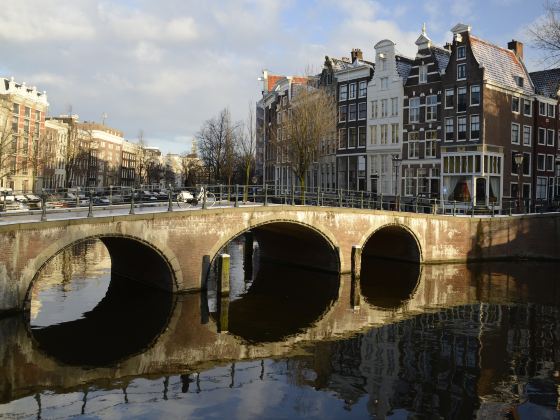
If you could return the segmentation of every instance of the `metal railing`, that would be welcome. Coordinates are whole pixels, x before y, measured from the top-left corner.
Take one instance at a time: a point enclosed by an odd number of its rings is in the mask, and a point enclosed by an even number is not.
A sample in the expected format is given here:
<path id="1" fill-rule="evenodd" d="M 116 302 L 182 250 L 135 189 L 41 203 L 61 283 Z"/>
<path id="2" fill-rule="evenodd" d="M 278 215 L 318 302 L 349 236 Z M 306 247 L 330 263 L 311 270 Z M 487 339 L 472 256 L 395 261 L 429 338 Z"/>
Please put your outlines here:
<path id="1" fill-rule="evenodd" d="M 559 212 L 560 204 L 557 200 L 550 202 L 525 200 L 520 204 L 514 199 L 504 199 L 501 203 L 495 202 L 488 204 L 444 200 L 423 196 L 386 196 L 370 192 L 341 189 L 302 188 L 298 186 L 282 187 L 271 185 L 200 185 L 195 187 L 186 187 L 180 188 L 170 187 L 166 189 L 122 187 L 43 190 L 39 195 L 21 192 L 7 191 L 0 192 L 0 216 L 5 217 L 25 214 L 40 215 L 39 220 L 44 221 L 56 214 L 77 212 L 76 217 L 93 217 L 97 214 L 126 214 L 203 209 L 216 207 L 265 206 L 271 205 L 310 206 L 365 209 L 455 216 L 493 216 L 551 212 Z"/>

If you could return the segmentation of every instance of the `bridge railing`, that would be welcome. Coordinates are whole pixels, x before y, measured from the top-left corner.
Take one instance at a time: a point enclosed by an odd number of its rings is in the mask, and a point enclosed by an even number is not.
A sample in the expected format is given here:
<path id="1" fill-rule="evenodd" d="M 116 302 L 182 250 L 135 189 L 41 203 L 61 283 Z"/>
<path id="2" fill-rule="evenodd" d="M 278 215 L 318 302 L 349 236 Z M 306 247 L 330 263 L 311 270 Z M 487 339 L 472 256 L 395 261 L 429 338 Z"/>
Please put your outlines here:
<path id="1" fill-rule="evenodd" d="M 194 187 L 170 187 L 164 188 L 151 186 L 129 187 L 131 186 L 84 188 L 45 189 L 39 194 L 31 194 L 24 191 L 0 190 L 0 216 L 7 219 L 9 216 L 36 215 L 42 220 L 59 215 L 82 217 L 92 217 L 98 214 L 127 214 L 168 211 L 205 209 L 215 207 L 263 206 L 270 205 L 311 206 L 349 208 L 446 215 L 453 216 L 492 216 L 549 212 L 557 212 L 560 208 L 560 201 L 533 201 L 529 199 L 519 200 L 504 198 L 501 202 L 491 201 L 487 204 L 468 201 L 456 201 L 444 200 L 423 194 L 416 196 L 401 196 L 377 194 L 373 192 L 344 189 L 324 189 L 313 187 L 262 185 L 199 185 Z"/>

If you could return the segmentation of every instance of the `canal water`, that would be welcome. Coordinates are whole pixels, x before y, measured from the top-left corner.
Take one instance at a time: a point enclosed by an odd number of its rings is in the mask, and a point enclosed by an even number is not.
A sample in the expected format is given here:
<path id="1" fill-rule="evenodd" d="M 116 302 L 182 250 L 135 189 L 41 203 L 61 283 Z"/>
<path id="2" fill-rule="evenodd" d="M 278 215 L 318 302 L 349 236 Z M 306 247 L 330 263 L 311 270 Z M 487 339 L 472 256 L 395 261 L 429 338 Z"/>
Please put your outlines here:
<path id="1" fill-rule="evenodd" d="M 0 418 L 236 418 L 305 419 L 374 418 L 408 419 L 431 418 L 461 419 L 482 418 L 560 419 L 560 264 L 539 262 L 464 264 L 427 266 L 371 259 L 363 261 L 361 279 L 279 264 L 261 257 L 257 243 L 240 236 L 223 250 L 231 255 L 231 289 L 228 300 L 216 294 L 216 267 L 210 267 L 207 292 L 174 296 L 112 274 L 110 257 L 101 241 L 83 242 L 58 254 L 40 272 L 31 293 L 29 313 L 0 319 Z"/>

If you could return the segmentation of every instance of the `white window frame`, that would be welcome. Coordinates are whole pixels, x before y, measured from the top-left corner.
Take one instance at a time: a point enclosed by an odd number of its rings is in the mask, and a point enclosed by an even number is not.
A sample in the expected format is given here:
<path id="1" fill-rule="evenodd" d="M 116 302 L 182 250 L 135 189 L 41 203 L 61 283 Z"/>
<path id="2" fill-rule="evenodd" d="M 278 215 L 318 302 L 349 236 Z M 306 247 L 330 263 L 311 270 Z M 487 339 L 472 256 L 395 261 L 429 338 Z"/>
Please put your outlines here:
<path id="1" fill-rule="evenodd" d="M 348 85 L 346 84 L 343 84 L 339 85 L 339 102 L 348 100 Z M 343 87 L 344 89 L 344 98 L 343 95 Z"/>
<path id="2" fill-rule="evenodd" d="M 550 154 L 547 154 L 546 156 L 545 169 L 546 171 L 553 172 L 554 170 L 554 164 L 555 156 Z M 550 166 L 549 164 L 550 162 Z"/>
<path id="3" fill-rule="evenodd" d="M 359 102 L 357 108 L 357 119 L 360 120 L 366 120 L 367 118 L 367 102 Z M 365 107 L 365 111 L 364 114 L 365 114 L 361 119 L 360 114 L 360 108 L 361 106 Z"/>
<path id="4" fill-rule="evenodd" d="M 467 78 L 467 74 L 466 63 L 462 63 L 457 65 L 457 81 L 466 80 Z M 462 68 L 464 69 L 464 75 L 461 77 L 460 78 L 459 69 Z"/>
<path id="5" fill-rule="evenodd" d="M 537 153 L 537 171 L 542 172 L 544 172 L 546 167 L 546 154 L 542 153 Z M 541 165 L 541 157 L 542 159 L 542 168 Z"/>
<path id="6" fill-rule="evenodd" d="M 357 119 L 357 107 L 356 103 L 349 103 L 348 106 L 347 121 L 356 121 Z M 351 119 L 351 115 L 350 108 L 353 107 L 354 109 L 354 117 L 355 118 Z"/>
<path id="7" fill-rule="evenodd" d="M 349 84 L 348 94 L 348 98 L 351 99 L 356 99 L 357 95 L 357 86 L 355 82 Z"/>
<path id="8" fill-rule="evenodd" d="M 547 130 L 543 127 L 538 127 L 538 133 L 537 144 L 540 145 L 546 145 L 547 141 Z M 542 143 L 541 140 L 541 133 L 543 133 L 542 139 Z"/>
<path id="9" fill-rule="evenodd" d="M 467 106 L 467 97 L 468 91 L 467 86 L 461 86 L 457 87 L 457 93 L 456 108 L 456 112 L 458 113 L 462 113 L 466 112 Z M 465 110 L 461 111 L 457 108 L 459 108 L 459 100 L 460 96 L 459 91 L 460 89 L 464 89 L 465 103 Z"/>
<path id="10" fill-rule="evenodd" d="M 447 106 L 447 100 L 448 96 L 452 97 L 453 98 L 453 102 L 455 102 L 455 91 L 452 87 L 452 89 L 447 89 L 445 90 L 444 107 L 446 109 L 453 109 L 455 105 L 453 103 L 451 106 Z M 451 95 L 448 95 L 448 92 L 451 92 Z"/>
<path id="11" fill-rule="evenodd" d="M 548 117 L 553 118 L 555 118 L 555 106 L 551 104 L 547 104 L 547 113 Z"/>
<path id="12" fill-rule="evenodd" d="M 433 94 L 435 95 L 427 95 L 425 101 L 425 122 L 434 121 L 437 119 L 437 95 Z M 430 108 L 433 112 L 433 118 L 428 118 L 428 114 Z M 428 102 L 428 98 L 434 98 L 435 102 L 433 104 L 429 104 Z"/>
<path id="13" fill-rule="evenodd" d="M 444 121 L 444 142 L 453 142 L 455 139 L 455 119 L 452 117 L 446 117 Z M 452 122 L 453 131 L 452 129 L 453 138 L 448 140 L 447 138 L 448 130 L 447 132 L 448 126 L 447 122 L 450 121 Z"/>
<path id="14" fill-rule="evenodd" d="M 521 111 L 521 98 L 514 96 L 512 96 L 511 108 L 511 112 L 515 114 L 519 114 Z M 517 110 L 518 111 L 514 110 L 514 104 L 516 100 L 517 102 Z"/>
<path id="15" fill-rule="evenodd" d="M 346 105 L 340 105 L 339 108 L 339 122 L 346 122 L 348 119 L 348 106 Z M 345 117 L 343 120 L 342 117 L 343 113 L 341 112 L 344 107 L 346 110 Z"/>
<path id="16" fill-rule="evenodd" d="M 532 142 L 531 140 L 532 138 L 532 127 L 528 125 L 523 125 L 522 140 L 521 140 L 523 145 L 526 146 L 530 146 Z M 528 142 L 524 141 L 526 140 L 525 133 L 526 135 L 526 129 L 528 129 L 528 137 L 527 135 Z"/>
<path id="17" fill-rule="evenodd" d="M 467 115 L 457 116 L 457 141 L 459 142 L 463 142 L 467 140 Z M 460 132 L 459 128 L 460 126 L 459 119 L 466 121 L 464 123 L 465 130 L 464 128 L 464 138 L 461 139 L 459 134 Z"/>
<path id="18" fill-rule="evenodd" d="M 532 115 L 532 100 L 531 100 L 524 98 L 523 101 L 523 115 L 531 117 Z M 529 113 L 526 113 L 525 110 L 525 105 L 528 104 L 529 104 Z"/>
<path id="19" fill-rule="evenodd" d="M 554 138 L 555 130 L 551 129 L 549 129 L 547 130 L 546 141 L 546 145 L 549 146 L 554 146 Z M 550 138 L 552 138 L 552 142 L 550 142 Z"/>
<path id="20" fill-rule="evenodd" d="M 480 115 L 478 114 L 471 114 L 469 118 L 469 140 L 473 141 L 475 140 L 479 140 L 480 138 Z M 477 117 L 478 119 L 478 133 L 479 133 L 477 137 L 473 137 L 472 135 L 473 129 L 472 131 L 473 125 L 473 117 Z"/>
<path id="21" fill-rule="evenodd" d="M 428 66 L 426 65 L 420 65 L 419 68 L 418 79 L 418 83 L 421 84 L 426 84 L 428 80 Z"/>
<path id="22" fill-rule="evenodd" d="M 539 108 L 539 116 L 546 116 L 547 114 L 547 104 L 544 102 L 540 101 L 538 102 Z M 541 108 L 543 107 L 544 105 L 544 113 L 543 113 Z"/>
<path id="23" fill-rule="evenodd" d="M 367 97 L 367 82 L 365 81 L 361 81 L 359 82 L 358 93 L 358 97 L 361 98 Z"/>
<path id="24" fill-rule="evenodd" d="M 480 85 L 471 85 L 470 87 L 470 91 L 469 106 L 479 106 L 480 104 L 481 94 L 480 89 Z M 472 99 L 473 97 L 473 88 L 478 88 L 478 99 L 479 99 L 477 103 L 473 103 Z"/>
<path id="25" fill-rule="evenodd" d="M 511 123 L 510 132 L 511 144 L 518 145 L 520 145 L 520 124 L 516 123 Z M 517 142 L 514 141 L 513 134 L 514 130 L 513 129 L 515 125 L 517 128 Z"/>
<path id="26" fill-rule="evenodd" d="M 420 121 L 420 98 L 418 97 L 414 97 L 409 99 L 409 123 L 419 123 Z M 417 120 L 413 120 L 412 117 L 412 109 L 418 110 L 414 114 L 417 115 Z M 419 105 L 417 106 L 411 107 L 411 101 L 413 101 Z"/>
<path id="27" fill-rule="evenodd" d="M 457 49 L 457 61 L 464 60 L 466 59 L 466 46 L 462 45 L 464 46 L 458 46 Z M 462 51 L 462 55 L 461 56 L 460 51 Z"/>

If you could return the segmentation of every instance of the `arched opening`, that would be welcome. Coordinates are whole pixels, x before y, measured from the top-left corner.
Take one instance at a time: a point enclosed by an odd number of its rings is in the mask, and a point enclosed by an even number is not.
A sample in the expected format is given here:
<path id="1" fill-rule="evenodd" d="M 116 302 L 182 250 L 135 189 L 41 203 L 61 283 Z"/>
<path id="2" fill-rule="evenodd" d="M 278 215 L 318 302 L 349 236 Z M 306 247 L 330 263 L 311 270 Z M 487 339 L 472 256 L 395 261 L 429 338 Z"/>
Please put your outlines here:
<path id="1" fill-rule="evenodd" d="M 396 309 L 411 298 L 420 280 L 421 268 L 420 264 L 421 258 L 421 252 L 417 241 L 413 234 L 405 228 L 397 225 L 391 225 L 379 229 L 370 236 L 362 250 L 362 258 L 360 278 L 360 286 L 361 294 L 368 303 L 386 309 Z"/>
<path id="2" fill-rule="evenodd" d="M 228 331 L 250 343 L 256 343 L 280 341 L 288 337 L 302 332 L 322 317 L 338 297 L 339 281 L 339 262 L 337 250 L 325 237 L 307 226 L 286 222 L 278 222 L 259 226 L 232 239 L 219 253 L 226 253 L 230 255 L 230 290 L 227 296 Z M 218 322 L 223 322 L 222 314 L 224 302 L 218 302 L 216 287 L 217 262 L 214 261 L 209 272 L 208 281 L 208 302 L 210 311 Z"/>
<path id="3" fill-rule="evenodd" d="M 165 259 L 152 247 L 134 239 L 123 237 L 104 237 L 84 240 L 66 247 L 49 260 L 36 275 L 28 293 L 29 320 L 32 336 L 41 350 L 64 364 L 83 366 L 106 366 L 143 351 L 148 348 L 166 327 L 174 305 L 174 277 Z"/>

